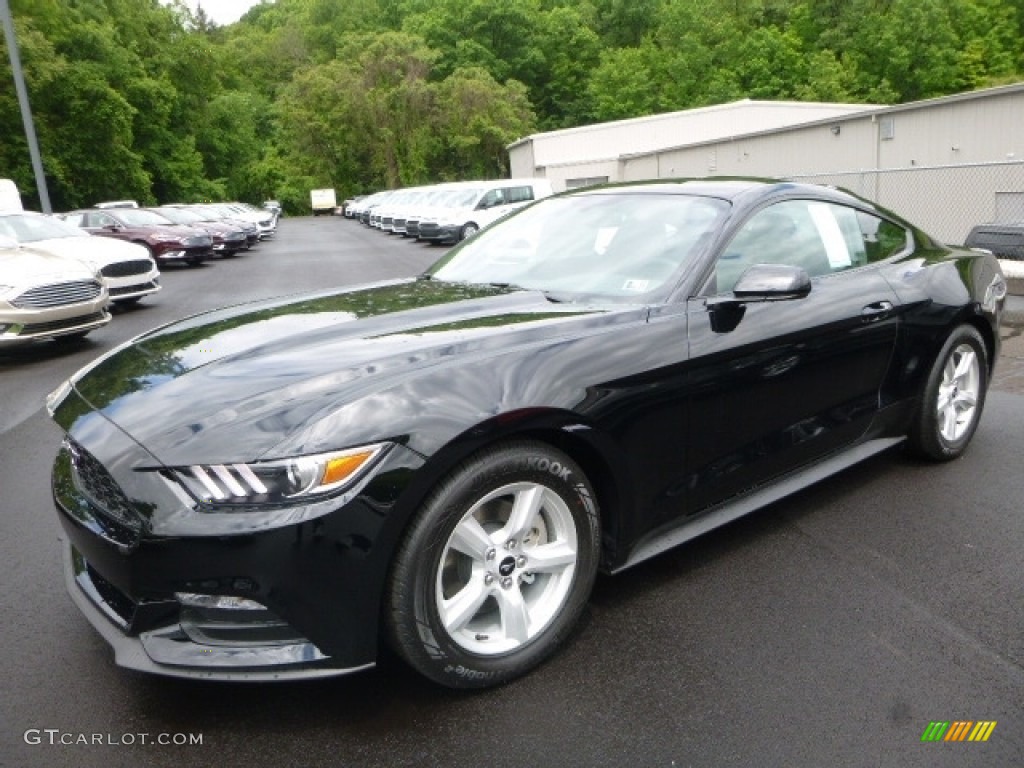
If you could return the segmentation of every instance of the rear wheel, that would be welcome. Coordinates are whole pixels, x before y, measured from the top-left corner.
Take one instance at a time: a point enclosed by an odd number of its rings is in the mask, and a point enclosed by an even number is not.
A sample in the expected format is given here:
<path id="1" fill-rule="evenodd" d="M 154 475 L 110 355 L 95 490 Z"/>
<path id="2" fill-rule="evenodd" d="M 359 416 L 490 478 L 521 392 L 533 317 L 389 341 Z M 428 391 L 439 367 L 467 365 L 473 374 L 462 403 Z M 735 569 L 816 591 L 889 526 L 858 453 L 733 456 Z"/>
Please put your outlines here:
<path id="1" fill-rule="evenodd" d="M 987 348 L 978 331 L 970 326 L 964 325 L 956 328 L 945 343 L 930 372 L 909 436 L 909 444 L 914 452 L 928 458 L 941 461 L 953 459 L 961 455 L 971 440 L 980 419 L 988 386 Z"/>
<path id="2" fill-rule="evenodd" d="M 387 612 L 389 640 L 400 656 L 429 679 L 454 688 L 478 688 L 499 684 L 524 674 L 549 657 L 569 635 L 585 606 L 596 574 L 599 542 L 598 514 L 590 486 L 579 467 L 564 454 L 542 443 L 517 442 L 486 451 L 464 463 L 434 491 L 413 523 L 397 555 L 389 586 Z"/>

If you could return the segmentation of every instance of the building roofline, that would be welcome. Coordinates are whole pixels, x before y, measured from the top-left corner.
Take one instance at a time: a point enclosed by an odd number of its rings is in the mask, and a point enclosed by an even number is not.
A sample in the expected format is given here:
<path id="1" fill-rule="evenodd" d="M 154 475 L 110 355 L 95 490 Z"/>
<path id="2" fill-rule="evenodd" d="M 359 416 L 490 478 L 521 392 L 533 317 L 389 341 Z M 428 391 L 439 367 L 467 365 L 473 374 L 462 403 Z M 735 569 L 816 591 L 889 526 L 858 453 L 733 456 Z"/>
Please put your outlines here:
<path id="1" fill-rule="evenodd" d="M 913 110 L 928 105 L 938 105 L 989 97 L 997 95 L 1010 94 L 1024 91 L 1024 80 L 1016 83 L 964 92 L 938 97 L 882 107 L 877 108 L 873 113 L 877 115 L 896 112 Z"/>
<path id="2" fill-rule="evenodd" d="M 803 123 L 736 134 L 689 143 L 670 146 L 657 149 L 619 155 L 617 160 L 624 161 L 685 149 L 696 148 L 769 135 L 776 135 L 824 125 L 833 125 L 867 119 L 875 122 L 879 117 L 931 106 L 936 106 L 987 97 L 1024 92 L 1024 81 L 1017 83 L 889 106 L 876 106 L 863 111 L 829 117 Z"/>
<path id="3" fill-rule="evenodd" d="M 590 124 L 551 131 L 536 133 L 520 138 L 505 147 L 509 150 L 541 138 L 557 137 L 575 134 L 606 130 L 610 128 L 621 127 L 643 123 L 650 123 L 673 119 L 683 116 L 691 116 L 735 109 L 739 107 L 787 107 L 793 109 L 802 109 L 829 108 L 846 110 L 853 114 L 858 114 L 862 111 L 877 108 L 878 105 L 845 103 L 757 100 L 745 99 L 702 107 Z"/>

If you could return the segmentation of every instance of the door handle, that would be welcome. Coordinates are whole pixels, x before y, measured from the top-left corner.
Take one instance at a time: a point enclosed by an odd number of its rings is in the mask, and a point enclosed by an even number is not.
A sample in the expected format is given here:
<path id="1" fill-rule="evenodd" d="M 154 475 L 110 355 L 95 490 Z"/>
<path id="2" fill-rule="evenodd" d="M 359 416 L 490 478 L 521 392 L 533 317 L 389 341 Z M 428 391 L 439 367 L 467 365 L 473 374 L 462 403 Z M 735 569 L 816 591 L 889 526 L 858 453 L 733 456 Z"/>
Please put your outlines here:
<path id="1" fill-rule="evenodd" d="M 862 310 L 861 317 L 864 322 L 875 322 L 885 319 L 891 314 L 893 307 L 892 302 L 885 300 L 881 300 L 865 306 Z"/>

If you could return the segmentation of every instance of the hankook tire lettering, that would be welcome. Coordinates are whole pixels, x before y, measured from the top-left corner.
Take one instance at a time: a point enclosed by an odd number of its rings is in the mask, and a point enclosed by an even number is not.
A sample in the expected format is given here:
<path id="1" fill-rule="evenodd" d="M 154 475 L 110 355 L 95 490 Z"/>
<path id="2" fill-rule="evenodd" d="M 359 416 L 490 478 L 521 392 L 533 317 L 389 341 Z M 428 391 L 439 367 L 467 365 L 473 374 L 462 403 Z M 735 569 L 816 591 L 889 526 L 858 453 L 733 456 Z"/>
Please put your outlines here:
<path id="1" fill-rule="evenodd" d="M 552 461 L 544 457 L 532 457 L 527 460 L 527 467 L 532 470 L 547 472 L 566 482 L 571 474 L 571 470 L 557 461 Z"/>

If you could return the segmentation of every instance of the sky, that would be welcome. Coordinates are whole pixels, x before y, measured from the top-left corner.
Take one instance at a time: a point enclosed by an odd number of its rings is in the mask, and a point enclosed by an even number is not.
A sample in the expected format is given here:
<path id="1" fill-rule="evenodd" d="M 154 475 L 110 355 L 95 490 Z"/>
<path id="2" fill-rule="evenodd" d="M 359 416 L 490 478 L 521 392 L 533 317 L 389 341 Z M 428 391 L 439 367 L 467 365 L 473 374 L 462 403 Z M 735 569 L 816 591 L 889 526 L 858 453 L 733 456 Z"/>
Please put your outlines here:
<path id="1" fill-rule="evenodd" d="M 208 18 L 219 25 L 226 25 L 236 21 L 252 6 L 259 4 L 260 0 L 185 0 L 186 5 L 195 10 L 197 5 L 201 5 Z"/>

